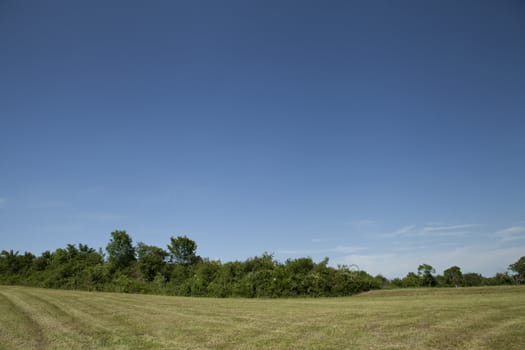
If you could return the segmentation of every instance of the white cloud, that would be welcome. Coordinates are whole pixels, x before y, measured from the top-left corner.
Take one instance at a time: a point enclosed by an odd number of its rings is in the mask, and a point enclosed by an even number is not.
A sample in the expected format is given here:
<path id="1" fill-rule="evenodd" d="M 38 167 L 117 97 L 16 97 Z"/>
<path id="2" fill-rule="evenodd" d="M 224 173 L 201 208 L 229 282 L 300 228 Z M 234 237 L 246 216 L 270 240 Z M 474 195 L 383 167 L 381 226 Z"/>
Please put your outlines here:
<path id="1" fill-rule="evenodd" d="M 333 248 L 321 249 L 281 249 L 276 252 L 279 255 L 294 255 L 292 256 L 301 255 L 306 255 L 327 254 L 333 253 L 344 254 L 350 254 L 365 250 L 365 247 L 355 246 L 345 246 L 339 245 Z"/>
<path id="2" fill-rule="evenodd" d="M 424 232 L 447 231 L 461 229 L 469 228 L 477 226 L 480 226 L 477 224 L 462 224 L 458 225 L 443 225 L 437 226 L 431 225 L 433 226 L 427 226 L 423 228 L 423 232 Z"/>
<path id="3" fill-rule="evenodd" d="M 446 251 L 442 249 L 438 250 L 422 250 L 400 253 L 387 252 L 380 254 L 353 254 L 333 260 L 335 264 L 354 264 L 358 265 L 360 269 L 374 275 L 381 274 L 389 278 L 405 276 L 409 271 L 416 271 L 420 263 L 427 263 L 433 266 L 440 275 L 444 269 L 454 265 L 460 266 L 463 272 L 472 272 L 481 273 L 486 276 L 491 276 L 498 272 L 503 272 L 507 270 L 508 265 L 514 262 L 522 255 L 525 250 L 525 245 L 516 247 L 500 248 L 495 249 L 491 246 L 470 246 L 460 247 Z"/>
<path id="4" fill-rule="evenodd" d="M 406 225 L 391 233 L 383 235 L 386 236 L 391 237 L 404 235 L 410 233 L 414 231 L 414 229 L 418 226 L 414 225 Z"/>
<path id="5" fill-rule="evenodd" d="M 494 234 L 494 236 L 500 239 L 500 242 L 508 242 L 523 239 L 525 239 L 525 227 L 523 226 L 513 226 L 515 227 L 510 227 L 499 231 Z"/>
<path id="6" fill-rule="evenodd" d="M 342 246 L 340 245 L 326 252 L 331 252 L 347 254 L 354 253 L 361 251 L 366 250 L 366 248 L 357 246 Z"/>
<path id="7" fill-rule="evenodd" d="M 312 237 L 311 242 L 316 243 L 324 242 L 337 241 L 341 241 L 342 239 L 343 238 L 339 238 L 331 237 L 333 238 L 327 237 L 329 238 L 322 237 L 324 238 L 313 238 Z"/>
<path id="8" fill-rule="evenodd" d="M 454 265 L 460 266 L 463 272 L 473 272 L 480 273 L 486 276 L 492 276 L 496 273 L 507 271 L 508 266 L 525 254 L 525 225 L 514 226 L 503 229 L 495 233 L 480 232 L 482 224 L 466 223 L 448 224 L 427 223 L 423 225 L 410 224 L 403 226 L 389 233 L 381 235 L 384 243 L 374 251 L 370 245 L 374 241 L 362 242 L 363 246 L 355 245 L 348 246 L 339 245 L 326 248 L 298 250 L 283 250 L 278 253 L 285 255 L 292 254 L 296 256 L 310 255 L 316 257 L 324 255 L 330 257 L 332 266 L 343 265 L 357 265 L 361 269 L 372 274 L 382 274 L 389 278 L 405 276 L 409 271 L 416 271 L 418 266 L 423 263 L 427 263 L 433 266 L 440 274 L 446 269 Z"/>
<path id="9" fill-rule="evenodd" d="M 351 226 L 358 227 L 375 225 L 377 223 L 373 220 L 366 219 L 362 219 L 360 220 L 350 221 L 345 223 L 346 226 Z"/>
<path id="10" fill-rule="evenodd" d="M 384 237 L 390 237 L 405 236 L 409 237 L 420 236 L 434 236 L 461 237 L 469 234 L 471 232 L 467 229 L 480 225 L 476 224 L 460 224 L 458 225 L 428 225 L 421 228 L 417 228 L 417 225 L 407 225 L 400 228 L 393 232 L 381 235 Z"/>

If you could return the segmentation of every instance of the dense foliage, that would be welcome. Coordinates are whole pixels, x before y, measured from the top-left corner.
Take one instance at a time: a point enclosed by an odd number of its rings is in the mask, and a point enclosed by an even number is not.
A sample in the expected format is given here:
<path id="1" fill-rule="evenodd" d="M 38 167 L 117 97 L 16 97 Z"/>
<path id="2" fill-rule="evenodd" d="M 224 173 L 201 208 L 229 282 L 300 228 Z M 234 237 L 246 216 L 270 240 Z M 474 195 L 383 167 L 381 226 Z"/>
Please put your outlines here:
<path id="1" fill-rule="evenodd" d="M 403 279 L 397 278 L 389 281 L 388 285 L 392 287 L 466 287 L 483 286 L 520 284 L 522 281 L 519 274 L 513 275 L 507 272 L 503 273 L 498 273 L 492 277 L 485 277 L 478 273 L 462 273 L 461 268 L 455 265 L 443 271 L 443 275 L 435 275 L 435 270 L 429 264 L 421 264 L 418 268 L 418 273 L 409 272 Z M 512 264 L 509 268 L 512 272 Z"/>
<path id="2" fill-rule="evenodd" d="M 11 251 L 2 251 L 0 255 L 0 283 L 56 288 L 163 294 L 191 296 L 242 297 L 342 296 L 379 288 L 381 282 L 363 271 L 354 271 L 345 266 L 335 268 L 328 266 L 328 258 L 316 264 L 311 258 L 290 259 L 282 263 L 275 260 L 272 255 L 266 253 L 249 259 L 243 262 L 237 261 L 224 263 L 202 258 L 196 254 L 197 244 L 186 236 L 171 237 L 167 250 L 140 242 L 135 247 L 130 236 L 124 231 L 111 232 L 111 238 L 106 248 L 106 254 L 84 245 L 69 245 L 64 249 L 60 248 L 53 252 L 46 251 L 37 257 L 30 253 L 21 254 Z"/>
<path id="3" fill-rule="evenodd" d="M 3 250 L 0 254 L 0 284 L 19 284 L 38 287 L 178 295 L 187 296 L 244 297 L 346 296 L 372 289 L 402 287 L 440 287 L 493 285 L 523 283 L 525 256 L 508 268 L 517 274 L 500 273 L 493 277 L 487 278 L 475 273 L 462 273 L 459 267 L 453 266 L 436 276 L 434 268 L 427 264 L 420 264 L 416 273 L 410 272 L 402 279 L 389 280 L 380 275 L 374 277 L 363 271 L 357 271 L 343 265 L 336 268 L 328 266 L 328 257 L 316 264 L 311 258 L 288 259 L 284 262 L 276 261 L 270 253 L 244 260 L 224 263 L 203 258 L 197 255 L 197 243 L 185 236 L 171 237 L 167 250 L 140 242 L 135 246 L 126 231 L 114 231 L 104 253 L 82 244 L 76 246 L 70 244 L 53 252 L 46 251 L 39 256 L 28 253 L 21 254 L 17 252 Z"/>

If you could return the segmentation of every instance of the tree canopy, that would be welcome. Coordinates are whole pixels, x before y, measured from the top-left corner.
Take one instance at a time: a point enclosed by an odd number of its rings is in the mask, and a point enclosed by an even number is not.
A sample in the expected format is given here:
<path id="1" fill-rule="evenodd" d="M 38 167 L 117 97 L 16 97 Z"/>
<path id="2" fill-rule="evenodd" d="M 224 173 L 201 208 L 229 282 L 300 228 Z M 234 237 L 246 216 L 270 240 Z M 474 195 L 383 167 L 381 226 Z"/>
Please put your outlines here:
<path id="1" fill-rule="evenodd" d="M 118 230 L 111 233 L 111 238 L 106 248 L 108 254 L 109 262 L 113 264 L 118 268 L 124 268 L 129 267 L 134 260 L 136 260 L 135 255 L 135 249 L 132 244 L 132 240 L 130 236 L 124 231 L 120 231 Z"/>
<path id="2" fill-rule="evenodd" d="M 525 256 L 522 256 L 519 260 L 509 266 L 509 270 L 515 272 L 515 277 L 519 284 L 520 283 L 524 283 L 525 281 Z"/>
<path id="3" fill-rule="evenodd" d="M 192 265 L 197 263 L 201 259 L 196 254 L 197 246 L 196 242 L 190 239 L 186 236 L 179 236 L 175 237 L 171 237 L 169 246 L 168 244 L 168 249 L 170 253 L 170 258 L 173 263 L 187 266 Z"/>
<path id="4" fill-rule="evenodd" d="M 366 272 L 343 265 L 330 267 L 328 257 L 317 263 L 309 257 L 301 257 L 280 262 L 270 252 L 241 261 L 223 262 L 199 257 L 196 242 L 186 236 L 171 237 L 166 250 L 143 242 L 134 245 L 131 236 L 125 231 L 118 230 L 111 233 L 106 249 L 107 259 L 102 252 L 83 244 L 69 244 L 65 247 L 43 252 L 39 257 L 28 252 L 22 253 L 11 250 L 1 250 L 0 255 L 0 284 L 20 284 L 41 287 L 175 295 L 189 296 L 244 297 L 344 296 L 379 288 L 420 287 L 460 287 L 523 283 L 525 270 L 525 256 L 508 267 L 515 274 L 499 273 L 492 277 L 485 277 L 477 273 L 463 273 L 459 266 L 452 266 L 444 270 L 443 275 L 436 275 L 435 269 L 427 263 L 420 264 L 415 272 L 410 272 L 403 278 L 390 280 L 380 275 L 373 277 Z"/>

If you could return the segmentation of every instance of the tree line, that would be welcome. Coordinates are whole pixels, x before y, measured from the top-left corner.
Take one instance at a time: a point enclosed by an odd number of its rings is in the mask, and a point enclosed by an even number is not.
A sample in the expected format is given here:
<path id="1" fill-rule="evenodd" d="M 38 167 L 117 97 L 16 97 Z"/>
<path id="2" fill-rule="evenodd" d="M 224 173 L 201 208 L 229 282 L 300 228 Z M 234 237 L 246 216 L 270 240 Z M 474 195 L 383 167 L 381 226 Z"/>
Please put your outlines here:
<path id="1" fill-rule="evenodd" d="M 525 256 L 510 266 L 508 270 L 514 273 L 501 273 L 489 278 L 473 273 L 462 273 L 459 267 L 453 266 L 444 271 L 443 275 L 436 275 L 433 267 L 427 264 L 421 264 L 416 272 L 409 272 L 405 278 L 389 280 L 381 275 L 374 276 L 345 265 L 334 267 L 328 266 L 328 257 L 316 263 L 310 257 L 291 259 L 281 262 L 274 259 L 273 255 L 266 253 L 243 261 L 223 262 L 200 257 L 197 253 L 197 243 L 186 236 L 171 237 L 166 249 L 140 242 L 134 246 L 131 236 L 125 231 L 113 231 L 105 250 L 96 250 L 83 244 L 74 245 L 69 244 L 64 248 L 43 252 L 39 257 L 27 252 L 21 255 L 17 252 L 2 250 L 0 254 L 0 283 L 52 288 L 191 296 L 232 297 L 254 297 L 345 296 L 380 288 L 419 287 L 447 287 L 512 284 L 525 282 Z"/>
<path id="2" fill-rule="evenodd" d="M 496 273 L 493 277 L 485 277 L 478 273 L 463 273 L 460 267 L 456 266 L 452 266 L 444 270 L 442 275 L 437 274 L 434 268 L 428 264 L 420 264 L 416 272 L 410 272 L 403 278 L 396 278 L 385 282 L 382 286 L 399 287 L 468 287 L 483 286 L 506 285 L 520 284 L 525 282 L 525 256 L 519 259 L 516 263 L 510 265 L 507 272 Z"/>

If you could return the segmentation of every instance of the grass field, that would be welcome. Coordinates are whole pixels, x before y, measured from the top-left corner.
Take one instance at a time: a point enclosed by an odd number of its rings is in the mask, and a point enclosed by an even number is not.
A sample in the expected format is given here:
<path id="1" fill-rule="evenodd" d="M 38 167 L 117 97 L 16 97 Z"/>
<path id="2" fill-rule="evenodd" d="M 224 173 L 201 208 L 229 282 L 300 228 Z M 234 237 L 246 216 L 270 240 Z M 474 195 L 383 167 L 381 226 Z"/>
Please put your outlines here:
<path id="1" fill-rule="evenodd" d="M 525 287 L 500 287 L 445 289 L 412 289 L 372 292 L 352 297 L 315 299 L 280 299 L 276 300 L 189 298 L 51 290 L 19 287 L 0 286 L 0 349 L 415 349 L 525 349 Z"/>

